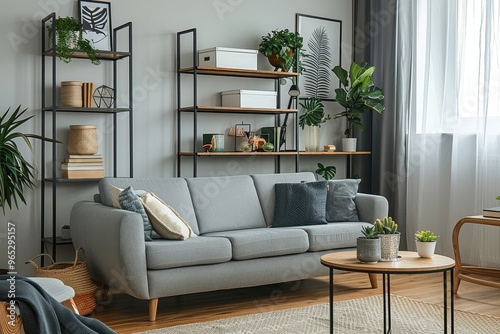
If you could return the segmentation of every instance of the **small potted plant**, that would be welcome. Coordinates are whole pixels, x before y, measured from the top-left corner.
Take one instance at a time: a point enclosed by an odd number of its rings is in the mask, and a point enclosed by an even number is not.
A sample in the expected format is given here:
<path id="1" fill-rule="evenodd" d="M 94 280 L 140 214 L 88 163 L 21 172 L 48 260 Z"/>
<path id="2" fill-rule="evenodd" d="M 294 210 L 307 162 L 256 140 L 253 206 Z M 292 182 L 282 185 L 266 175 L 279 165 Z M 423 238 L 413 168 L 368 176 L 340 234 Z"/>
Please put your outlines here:
<path id="1" fill-rule="evenodd" d="M 381 239 L 381 261 L 395 261 L 399 260 L 398 253 L 400 241 L 400 232 L 397 232 L 398 226 L 391 217 L 386 217 L 382 219 L 377 219 L 374 224 L 376 231 Z"/>
<path id="2" fill-rule="evenodd" d="M 359 65 L 353 61 L 348 72 L 340 66 L 335 66 L 333 70 L 340 82 L 340 87 L 335 89 L 336 95 L 335 100 L 345 109 L 334 115 L 334 119 L 346 117 L 346 128 L 344 132 L 345 137 L 342 141 L 343 145 L 343 151 L 356 151 L 356 138 L 354 138 L 354 127 L 358 128 L 362 132 L 364 128 L 360 116 L 366 110 L 374 110 L 380 114 L 386 108 L 381 104 L 384 99 L 383 91 L 374 85 L 372 80 L 372 76 L 375 70 L 375 66 L 371 66 L 364 62 Z"/>
<path id="3" fill-rule="evenodd" d="M 329 114 L 325 114 L 324 106 L 319 98 L 310 98 L 299 104 L 302 108 L 302 112 L 299 118 L 299 125 L 303 130 L 306 129 L 304 137 L 305 139 L 305 151 L 310 151 L 315 152 L 319 150 L 320 144 L 319 140 L 320 138 L 320 130 L 321 124 L 331 119 Z"/>
<path id="4" fill-rule="evenodd" d="M 100 64 L 100 60 L 97 58 L 96 51 L 87 39 L 82 39 L 82 26 L 74 17 L 58 17 L 55 21 L 56 50 L 57 54 L 62 61 L 69 63 L 72 59 L 74 51 L 80 50 L 86 53 L 90 61 L 95 65 Z M 49 43 L 52 41 L 52 27 L 48 25 Z"/>
<path id="5" fill-rule="evenodd" d="M 363 236 L 357 238 L 357 258 L 360 262 L 365 263 L 377 263 L 381 258 L 381 240 L 375 226 L 365 225 L 367 226 L 363 226 L 361 231 Z"/>
<path id="6" fill-rule="evenodd" d="M 435 250 L 436 242 L 439 236 L 435 235 L 432 231 L 422 231 L 424 230 L 415 232 L 416 244 L 417 252 L 419 256 L 425 258 L 429 258 L 433 255 Z"/>
<path id="7" fill-rule="evenodd" d="M 63 239 L 71 239 L 71 232 L 70 225 L 63 225 L 61 229 L 61 233 L 60 237 Z"/>
<path id="8" fill-rule="evenodd" d="M 300 58 L 303 44 L 303 39 L 298 32 L 292 32 L 287 29 L 282 30 L 274 30 L 262 37 L 261 43 L 259 45 L 259 52 L 268 58 L 269 62 L 275 67 L 275 71 L 282 71 L 287 72 L 291 69 L 298 71 L 297 68 L 296 58 Z"/>

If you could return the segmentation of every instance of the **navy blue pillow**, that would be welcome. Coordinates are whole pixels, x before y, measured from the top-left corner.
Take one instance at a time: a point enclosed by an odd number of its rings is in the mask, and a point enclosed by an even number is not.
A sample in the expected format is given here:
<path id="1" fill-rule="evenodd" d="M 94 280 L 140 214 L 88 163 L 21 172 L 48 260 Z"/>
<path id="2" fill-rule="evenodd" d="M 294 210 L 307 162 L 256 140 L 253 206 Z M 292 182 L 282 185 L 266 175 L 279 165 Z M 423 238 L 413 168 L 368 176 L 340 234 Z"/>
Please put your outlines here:
<path id="1" fill-rule="evenodd" d="M 359 179 L 343 179 L 339 180 L 329 180 L 329 188 L 327 197 L 326 218 L 327 222 L 358 222 L 359 220 L 358 214 L 355 202 L 354 200 L 357 194 L 359 183 L 362 181 Z"/>
<path id="2" fill-rule="evenodd" d="M 276 196 L 275 205 L 274 219 L 272 227 L 282 227 L 323 224 L 327 223 L 325 216 L 327 192 L 327 181 L 317 181 L 315 182 L 291 183 L 279 183 L 275 184 L 275 192 Z"/>
<path id="3" fill-rule="evenodd" d="M 128 211 L 135 212 L 140 214 L 143 221 L 145 241 L 152 241 L 151 237 L 153 229 L 143 205 L 139 197 L 130 185 L 128 187 L 121 191 L 118 198 L 121 208 Z"/>

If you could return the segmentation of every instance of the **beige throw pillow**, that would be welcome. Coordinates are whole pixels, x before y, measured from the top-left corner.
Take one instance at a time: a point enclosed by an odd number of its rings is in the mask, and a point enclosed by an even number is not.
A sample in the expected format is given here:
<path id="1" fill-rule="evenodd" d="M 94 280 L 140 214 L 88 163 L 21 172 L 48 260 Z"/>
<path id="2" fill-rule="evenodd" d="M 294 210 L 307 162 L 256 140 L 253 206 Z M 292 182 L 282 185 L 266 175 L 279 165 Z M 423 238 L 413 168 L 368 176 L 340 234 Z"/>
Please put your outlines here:
<path id="1" fill-rule="evenodd" d="M 113 185 L 111 185 L 110 189 L 110 193 L 113 207 L 117 208 L 121 208 L 121 206 L 119 202 L 119 194 L 124 190 Z"/>
<path id="2" fill-rule="evenodd" d="M 195 235 L 190 227 L 179 215 L 176 211 L 165 203 L 153 193 L 148 193 L 140 197 L 150 221 L 155 231 L 165 239 L 184 240 Z"/>

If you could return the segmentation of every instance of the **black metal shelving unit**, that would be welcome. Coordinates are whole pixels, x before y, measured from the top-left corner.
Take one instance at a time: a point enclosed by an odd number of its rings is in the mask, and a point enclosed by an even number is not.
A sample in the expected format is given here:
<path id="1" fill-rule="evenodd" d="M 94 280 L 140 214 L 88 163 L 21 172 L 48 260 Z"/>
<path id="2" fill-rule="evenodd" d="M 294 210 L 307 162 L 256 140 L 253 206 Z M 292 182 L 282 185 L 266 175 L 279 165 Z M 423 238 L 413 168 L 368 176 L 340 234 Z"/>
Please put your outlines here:
<path id="1" fill-rule="evenodd" d="M 53 32 L 52 36 L 55 36 L 55 26 L 56 14 L 54 12 L 42 19 L 41 62 L 42 80 L 41 104 L 42 122 L 41 135 L 46 138 L 46 119 L 50 117 L 52 132 L 50 138 L 56 139 L 57 119 L 60 114 L 76 113 L 101 114 L 108 115 L 113 118 L 113 134 L 112 138 L 113 154 L 112 158 L 113 164 L 113 172 L 107 176 L 117 177 L 118 142 L 117 137 L 118 115 L 122 113 L 128 113 L 129 125 L 129 177 L 133 177 L 133 95 L 132 88 L 133 80 L 132 75 L 133 71 L 132 50 L 132 22 L 126 23 L 113 29 L 113 45 L 111 51 L 98 51 L 97 56 L 100 60 L 113 62 L 113 85 L 114 89 L 113 108 L 88 108 L 62 107 L 57 105 L 57 66 L 56 39 L 50 41 L 51 45 L 47 46 L 48 29 Z M 58 176 L 58 168 L 56 160 L 58 149 L 62 149 L 61 145 L 54 142 L 49 145 L 52 155 L 52 170 L 46 171 L 47 153 L 46 147 L 47 141 L 43 141 L 41 149 L 41 173 L 42 177 L 41 184 L 41 253 L 45 253 L 45 246 L 52 245 L 52 257 L 56 260 L 58 245 L 72 244 L 71 240 L 66 240 L 57 236 L 57 189 L 60 184 L 95 183 L 101 179 L 64 179 Z M 117 107 L 118 85 L 117 62 L 121 60 L 128 61 L 128 108 Z M 128 32 L 128 51 L 117 51 L 117 36 Z M 49 184 L 51 185 L 52 209 L 52 217 L 46 217 L 46 200 L 45 191 Z M 86 54 L 76 49 L 72 58 L 88 58 Z M 45 228 L 47 223 L 51 223 L 52 231 L 50 236 L 45 236 Z M 46 83 L 47 78 L 51 79 L 50 84 Z M 48 69 L 51 77 L 46 77 Z M 51 105 L 47 102 L 50 97 Z M 48 90 L 46 85 L 51 85 Z M 67 66 L 76 66 L 72 64 Z"/>
<path id="2" fill-rule="evenodd" d="M 182 159 L 186 157 L 193 160 L 193 176 L 197 177 L 198 162 L 198 158 L 207 156 L 216 157 L 230 156 L 235 157 L 241 156 L 242 157 L 250 155 L 250 153 L 234 152 L 208 153 L 201 152 L 198 142 L 198 117 L 200 113 L 217 114 L 251 114 L 274 115 L 274 126 L 280 127 L 280 115 L 292 114 L 297 115 L 298 109 L 281 109 L 281 90 L 280 79 L 297 77 L 297 73 L 293 72 L 280 72 L 264 70 L 254 70 L 208 67 L 198 66 L 197 55 L 197 30 L 194 28 L 177 32 L 177 51 L 176 55 L 177 63 L 177 170 L 177 176 L 180 177 L 182 172 Z M 211 106 L 200 106 L 198 103 L 198 75 L 234 77 L 255 79 L 274 80 L 277 93 L 277 109 L 242 108 L 230 108 Z M 295 124 L 295 147 L 292 152 L 288 151 L 276 152 L 252 152 L 251 154 L 260 157 L 274 157 L 275 161 L 275 172 L 280 172 L 280 158 L 283 156 L 295 156 L 295 169 L 298 171 L 299 161 L 298 141 L 299 129 L 298 122 L 296 119 Z M 182 151 L 181 143 L 182 113 L 192 113 L 193 117 L 193 145 L 191 149 L 187 151 Z M 181 89 L 181 82 L 183 74 L 192 76 L 193 86 L 193 102 L 191 106 L 182 106 L 181 103 L 182 94 Z M 182 38 L 187 35 L 191 35 L 192 43 L 192 57 L 191 66 L 187 67 L 181 67 L 181 49 Z M 297 100 L 294 97 L 296 106 Z"/>

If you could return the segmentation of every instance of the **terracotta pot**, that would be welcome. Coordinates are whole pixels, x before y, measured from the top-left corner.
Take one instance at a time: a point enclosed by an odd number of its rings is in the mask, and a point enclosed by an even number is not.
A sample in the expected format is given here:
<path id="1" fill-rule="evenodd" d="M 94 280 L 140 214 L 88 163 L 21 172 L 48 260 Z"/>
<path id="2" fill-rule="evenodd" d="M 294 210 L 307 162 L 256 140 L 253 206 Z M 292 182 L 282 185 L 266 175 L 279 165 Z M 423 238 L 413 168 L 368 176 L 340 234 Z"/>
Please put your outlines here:
<path id="1" fill-rule="evenodd" d="M 271 65 L 275 67 L 275 71 L 280 71 L 287 72 L 287 69 L 283 66 L 280 64 L 284 62 L 285 61 L 281 58 L 277 58 L 276 54 L 274 52 L 272 55 L 268 56 L 268 60 Z M 294 52 L 290 51 L 286 53 L 289 55 L 293 55 L 293 53 Z"/>

